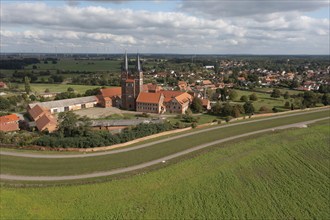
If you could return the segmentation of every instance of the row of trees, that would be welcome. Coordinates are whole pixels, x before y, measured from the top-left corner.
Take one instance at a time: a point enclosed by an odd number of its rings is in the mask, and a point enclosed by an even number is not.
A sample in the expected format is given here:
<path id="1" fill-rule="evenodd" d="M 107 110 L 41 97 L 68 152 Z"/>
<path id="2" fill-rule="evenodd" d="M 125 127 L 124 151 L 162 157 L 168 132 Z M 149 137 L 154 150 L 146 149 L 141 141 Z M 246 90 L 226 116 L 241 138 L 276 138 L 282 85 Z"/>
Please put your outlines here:
<path id="1" fill-rule="evenodd" d="M 121 133 L 117 134 L 112 134 L 107 131 L 95 131 L 91 130 L 90 121 L 87 117 L 80 117 L 72 112 L 64 112 L 59 114 L 59 119 L 60 123 L 57 131 L 51 134 L 45 135 L 36 140 L 34 144 L 42 146 L 57 147 L 62 147 L 66 148 L 70 147 L 87 148 L 103 146 L 109 146 L 111 145 L 125 142 L 146 136 L 173 129 L 174 128 L 170 123 L 140 124 L 136 126 L 125 128 Z"/>
<path id="2" fill-rule="evenodd" d="M 255 109 L 252 102 L 250 101 L 246 102 L 245 101 L 244 105 L 236 104 L 231 104 L 228 102 L 223 103 L 219 102 L 218 102 L 213 106 L 211 110 L 211 114 L 218 115 L 216 116 L 226 117 L 230 116 L 236 118 L 242 115 L 243 114 L 250 115 L 254 114 L 255 110 Z"/>

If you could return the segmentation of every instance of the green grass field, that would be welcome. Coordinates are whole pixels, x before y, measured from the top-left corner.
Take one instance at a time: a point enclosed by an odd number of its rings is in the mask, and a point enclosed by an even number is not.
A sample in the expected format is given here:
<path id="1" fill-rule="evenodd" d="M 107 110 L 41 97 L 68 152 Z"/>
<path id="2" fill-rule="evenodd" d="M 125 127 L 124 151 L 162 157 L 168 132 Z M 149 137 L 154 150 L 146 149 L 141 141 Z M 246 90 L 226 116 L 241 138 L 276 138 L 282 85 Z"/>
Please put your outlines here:
<path id="1" fill-rule="evenodd" d="M 265 106 L 269 108 L 271 111 L 274 106 L 279 110 L 282 111 L 286 111 L 289 109 L 285 109 L 284 106 L 286 101 L 289 101 L 290 103 L 291 98 L 287 99 L 284 99 L 282 95 L 280 98 L 274 98 L 270 97 L 270 94 L 263 93 L 259 92 L 246 91 L 240 90 L 236 90 L 236 91 L 238 94 L 237 103 L 240 104 L 244 104 L 244 102 L 240 102 L 239 100 L 241 96 L 245 95 L 248 97 L 253 93 L 255 93 L 257 95 L 258 99 L 257 101 L 253 101 L 253 104 L 256 112 L 258 113 L 261 106 Z M 293 92 L 289 91 L 289 94 L 293 96 Z"/>
<path id="2" fill-rule="evenodd" d="M 73 71 L 85 71 L 96 72 L 100 71 L 103 72 L 107 71 L 114 72 L 120 72 L 121 65 L 121 61 L 107 60 L 80 60 L 66 59 L 62 59 L 57 62 L 57 64 L 53 64 L 49 61 L 47 65 L 42 62 L 36 65 L 38 70 L 54 70 Z M 28 69 L 32 69 L 33 65 L 30 65 L 25 68 Z"/>
<path id="3" fill-rule="evenodd" d="M 329 111 L 325 111 L 321 112 L 315 112 L 297 116 L 293 116 L 284 118 L 258 122 L 222 128 L 218 130 L 208 131 L 207 134 L 202 133 L 166 142 L 145 148 L 140 149 L 117 154 L 94 157 L 81 158 L 59 159 L 27 158 L 1 155 L 0 158 L 1 173 L 23 175 L 33 175 L 31 176 L 44 175 L 54 176 L 63 175 L 70 175 L 95 172 L 130 166 L 163 157 L 195 146 L 201 144 L 232 136 L 267 128 L 309 120 L 326 117 L 329 116 Z"/>
<path id="4" fill-rule="evenodd" d="M 69 87 L 73 88 L 77 93 L 81 93 L 81 94 L 85 93 L 85 91 L 89 89 L 100 88 L 101 86 L 84 85 L 80 85 L 62 84 L 47 84 L 35 83 L 31 83 L 31 88 L 33 92 L 42 93 L 48 88 L 50 91 L 51 92 L 66 92 Z M 20 89 L 24 90 L 24 84 L 18 84 Z"/>
<path id="5" fill-rule="evenodd" d="M 257 138 L 234 143 L 223 144 L 214 148 L 209 152 L 196 157 L 156 171 L 123 179 L 103 183 L 39 188 L 11 188 L 1 185 L 0 219 L 154 219 L 240 219 L 244 218 L 255 219 L 330 219 L 329 180 L 330 171 L 329 166 L 330 151 L 328 144 L 330 140 L 328 135 L 330 131 L 328 123 L 301 129 L 292 129 L 274 133 Z"/>

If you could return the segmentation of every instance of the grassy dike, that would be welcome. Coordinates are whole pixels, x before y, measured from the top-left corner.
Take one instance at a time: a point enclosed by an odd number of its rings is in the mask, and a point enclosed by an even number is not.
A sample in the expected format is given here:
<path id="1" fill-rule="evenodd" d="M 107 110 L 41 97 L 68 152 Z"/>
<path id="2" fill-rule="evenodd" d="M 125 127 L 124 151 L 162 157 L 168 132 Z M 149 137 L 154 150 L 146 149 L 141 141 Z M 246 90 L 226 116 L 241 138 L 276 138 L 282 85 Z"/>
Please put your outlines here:
<path id="1" fill-rule="evenodd" d="M 37 188 L 11 188 L 1 186 L 0 219 L 114 219 L 118 218 L 137 219 L 177 219 L 188 218 L 221 219 L 246 218 L 259 219 L 330 219 L 329 183 L 330 171 L 329 127 L 327 122 L 319 123 L 308 128 L 283 130 L 256 138 L 233 143 L 222 144 L 211 151 L 199 156 L 153 172 L 124 179 L 103 183 L 84 185 Z"/>
<path id="2" fill-rule="evenodd" d="M 145 148 L 122 153 L 94 157 L 82 158 L 53 159 L 33 158 L 27 158 L 1 155 L 0 159 L 1 173 L 11 174 L 37 176 L 39 175 L 46 176 L 73 175 L 113 169 L 122 167 L 126 167 L 163 157 L 195 146 L 201 144 L 228 137 L 262 129 L 309 120 L 325 117 L 329 116 L 329 110 L 321 112 L 313 112 L 302 115 L 264 121 L 228 127 L 224 127 L 220 129 L 194 135 L 162 143 Z"/>

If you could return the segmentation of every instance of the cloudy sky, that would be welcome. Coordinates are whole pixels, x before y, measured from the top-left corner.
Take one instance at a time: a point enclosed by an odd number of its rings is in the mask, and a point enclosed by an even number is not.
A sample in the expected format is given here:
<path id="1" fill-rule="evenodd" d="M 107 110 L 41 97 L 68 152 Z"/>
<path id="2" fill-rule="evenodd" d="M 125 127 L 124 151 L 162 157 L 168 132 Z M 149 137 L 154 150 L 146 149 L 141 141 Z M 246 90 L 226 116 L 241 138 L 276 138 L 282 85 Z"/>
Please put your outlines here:
<path id="1" fill-rule="evenodd" d="M 131 1 L 125 0 L 55 0 L 51 1 L 43 0 L 28 1 L 0 0 L 1 11 L 0 42 L 1 52 L 36 52 L 93 53 L 122 53 L 125 49 L 129 52 L 154 53 L 224 54 L 330 54 L 329 35 L 329 22 L 330 0 L 168 0 Z"/>

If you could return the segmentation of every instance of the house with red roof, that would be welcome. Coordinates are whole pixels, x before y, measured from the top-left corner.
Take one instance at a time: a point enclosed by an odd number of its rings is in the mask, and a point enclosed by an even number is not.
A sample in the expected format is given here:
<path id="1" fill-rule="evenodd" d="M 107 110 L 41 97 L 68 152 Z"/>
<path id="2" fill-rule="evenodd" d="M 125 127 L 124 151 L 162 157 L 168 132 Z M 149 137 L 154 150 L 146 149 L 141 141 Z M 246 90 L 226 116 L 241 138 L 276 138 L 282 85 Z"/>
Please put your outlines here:
<path id="1" fill-rule="evenodd" d="M 166 110 L 165 109 L 163 105 L 164 99 L 164 95 L 161 93 L 153 93 L 141 92 L 138 97 L 136 103 L 137 103 L 136 107 L 137 105 L 136 111 L 140 112 L 153 113 L 158 113 L 156 114 L 162 113 Z"/>
<path id="2" fill-rule="evenodd" d="M 0 119 L 0 131 L 9 132 L 13 131 L 17 131 L 20 130 L 19 127 L 19 117 L 15 114 L 11 114 L 9 115 L 1 116 Z"/>
<path id="3" fill-rule="evenodd" d="M 35 121 L 37 129 L 40 131 L 49 130 L 47 131 L 52 132 L 56 130 L 57 128 L 57 119 L 51 114 L 50 110 L 45 107 L 40 106 L 40 105 L 37 104 L 32 107 L 33 108 L 28 109 L 28 113 L 33 121 Z"/>
<path id="4" fill-rule="evenodd" d="M 112 87 L 110 88 L 100 89 L 100 95 L 97 96 L 99 101 L 98 104 L 103 107 L 113 107 L 111 106 L 118 107 L 118 109 L 121 105 L 121 101 L 122 91 L 121 87 Z"/>

